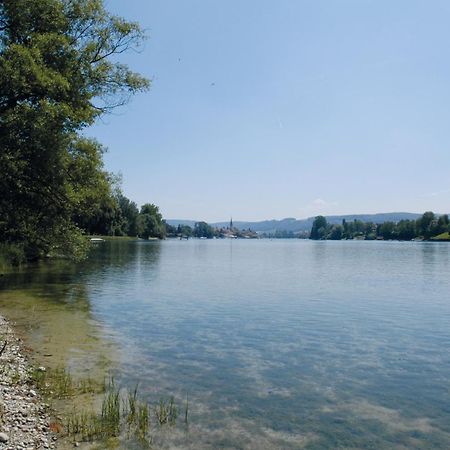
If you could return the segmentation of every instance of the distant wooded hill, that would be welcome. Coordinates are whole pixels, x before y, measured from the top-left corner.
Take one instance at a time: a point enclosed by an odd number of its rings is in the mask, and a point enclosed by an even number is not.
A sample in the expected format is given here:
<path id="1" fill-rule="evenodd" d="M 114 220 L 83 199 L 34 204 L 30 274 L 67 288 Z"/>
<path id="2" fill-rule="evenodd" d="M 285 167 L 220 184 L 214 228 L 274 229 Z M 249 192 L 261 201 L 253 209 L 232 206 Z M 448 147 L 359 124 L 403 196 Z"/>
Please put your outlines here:
<path id="1" fill-rule="evenodd" d="M 305 232 L 310 232 L 315 217 L 305 219 L 286 218 L 281 220 L 268 220 L 256 222 L 233 221 L 233 226 L 242 230 L 249 228 L 259 233 L 274 233 L 283 231 L 296 233 Z M 403 220 L 415 220 L 422 215 L 417 213 L 397 212 L 391 213 L 364 214 L 350 215 L 326 216 L 328 224 L 341 224 L 343 219 L 347 221 L 359 220 L 363 222 L 371 222 L 379 224 L 389 221 L 396 222 Z M 196 221 L 190 220 L 167 219 L 167 223 L 174 226 L 183 225 L 187 225 L 194 227 Z M 220 222 L 216 223 L 211 223 L 212 226 L 220 228 L 229 226 L 229 222 Z"/>

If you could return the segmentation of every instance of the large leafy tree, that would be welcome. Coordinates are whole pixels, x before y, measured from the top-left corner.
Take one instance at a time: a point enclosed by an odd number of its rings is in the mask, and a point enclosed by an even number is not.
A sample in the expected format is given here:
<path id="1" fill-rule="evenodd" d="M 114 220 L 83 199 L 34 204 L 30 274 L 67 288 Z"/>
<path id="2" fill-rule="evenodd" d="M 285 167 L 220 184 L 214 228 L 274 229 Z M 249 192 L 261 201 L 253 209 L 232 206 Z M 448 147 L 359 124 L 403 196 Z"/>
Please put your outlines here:
<path id="1" fill-rule="evenodd" d="M 433 227 L 436 221 L 436 217 L 434 213 L 430 211 L 426 211 L 416 222 L 416 227 L 418 232 L 420 236 L 424 237 L 425 239 L 429 239 L 433 234 Z"/>
<path id="2" fill-rule="evenodd" d="M 214 229 L 207 223 L 203 221 L 199 222 L 197 222 L 194 227 L 193 234 L 196 237 L 209 238 L 207 239 L 213 238 L 214 234 Z"/>
<path id="3" fill-rule="evenodd" d="M 123 235 L 132 236 L 138 236 L 140 232 L 139 225 L 139 210 L 136 203 L 130 200 L 121 193 L 117 197 L 117 199 L 121 214 L 122 217 L 121 232 Z"/>
<path id="4" fill-rule="evenodd" d="M 323 216 L 318 216 L 314 219 L 310 235 L 310 239 L 317 240 L 321 239 L 325 239 L 327 234 L 328 228 L 328 224 L 327 219 Z"/>
<path id="5" fill-rule="evenodd" d="M 109 176 L 103 168 L 101 144 L 80 136 L 79 132 L 116 106 L 124 104 L 131 95 L 148 87 L 148 81 L 116 61 L 115 56 L 141 44 L 144 36 L 138 24 L 113 16 L 106 11 L 101 0 L 0 0 L 0 242 L 23 247 L 28 258 L 37 258 L 56 247 L 63 252 L 73 254 L 80 250 L 80 228 L 73 218 L 94 216 L 99 206 L 104 204 L 111 195 Z"/>
<path id="6" fill-rule="evenodd" d="M 139 223 L 138 227 L 139 229 L 139 234 L 142 238 L 147 239 L 151 237 L 164 238 L 166 233 L 166 229 L 163 220 L 162 216 L 157 205 L 151 204 L 144 204 L 141 208 L 139 218 Z"/>

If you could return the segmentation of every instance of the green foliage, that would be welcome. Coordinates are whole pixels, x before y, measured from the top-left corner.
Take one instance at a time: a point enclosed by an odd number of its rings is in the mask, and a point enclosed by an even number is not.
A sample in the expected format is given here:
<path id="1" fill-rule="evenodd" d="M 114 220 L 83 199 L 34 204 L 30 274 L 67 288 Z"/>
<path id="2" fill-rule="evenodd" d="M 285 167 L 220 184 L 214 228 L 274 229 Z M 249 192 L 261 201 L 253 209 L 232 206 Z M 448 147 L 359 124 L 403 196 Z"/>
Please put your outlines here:
<path id="1" fill-rule="evenodd" d="M 327 234 L 328 227 L 328 223 L 325 217 L 323 216 L 317 216 L 314 220 L 312 227 L 310 238 L 311 239 L 316 240 L 321 239 L 325 239 Z"/>
<path id="2" fill-rule="evenodd" d="M 138 406 L 137 424 L 137 428 L 139 435 L 140 439 L 145 439 L 149 426 L 150 421 L 149 412 L 149 408 L 148 404 L 144 404 L 140 403 Z"/>
<path id="3" fill-rule="evenodd" d="M 146 204 L 141 207 L 140 214 L 138 220 L 140 231 L 139 235 L 143 238 L 147 239 L 151 237 L 163 238 L 165 237 L 166 229 L 162 217 L 157 206 L 153 204 Z"/>
<path id="4" fill-rule="evenodd" d="M 163 221 L 164 223 L 166 236 L 171 237 L 175 237 L 179 234 L 178 233 L 177 227 L 174 226 L 169 224 L 165 221 Z"/>
<path id="5" fill-rule="evenodd" d="M 433 229 L 436 224 L 436 218 L 433 212 L 428 211 L 423 214 L 421 218 L 417 219 L 416 225 L 417 229 L 419 235 L 426 239 L 430 238 L 433 234 Z"/>
<path id="6" fill-rule="evenodd" d="M 135 202 L 131 201 L 121 193 L 117 198 L 119 208 L 121 213 L 122 221 L 121 230 L 124 235 L 137 237 L 140 233 L 139 220 L 139 210 Z"/>
<path id="7" fill-rule="evenodd" d="M 177 233 L 179 236 L 190 237 L 193 235 L 193 231 L 191 227 L 187 225 L 178 225 L 177 229 Z"/>
<path id="8" fill-rule="evenodd" d="M 101 418 L 101 422 L 109 437 L 110 436 L 118 436 L 120 432 L 121 415 L 120 412 L 120 392 L 115 387 L 113 382 L 106 394 L 102 405 Z"/>
<path id="9" fill-rule="evenodd" d="M 447 214 L 446 214 L 439 217 L 436 228 L 433 231 L 433 235 L 436 235 L 444 233 L 450 230 L 450 223 L 449 218 Z"/>
<path id="10" fill-rule="evenodd" d="M 338 240 L 342 239 L 343 231 L 343 230 L 342 226 L 338 225 L 337 226 L 333 226 L 330 233 L 329 234 L 329 239 L 332 240 Z"/>
<path id="11" fill-rule="evenodd" d="M 42 394 L 51 398 L 65 398 L 84 393 L 99 393 L 104 391 L 105 386 L 100 384 L 89 378 L 76 382 L 68 371 L 63 367 L 53 369 L 49 368 L 45 370 L 38 368 L 31 370 L 29 379 L 31 383 L 35 385 Z"/>
<path id="12" fill-rule="evenodd" d="M 416 225 L 415 221 L 405 220 L 401 220 L 396 226 L 396 230 L 397 230 L 396 234 L 398 239 L 401 240 L 410 240 L 415 238 L 416 236 Z"/>
<path id="13" fill-rule="evenodd" d="M 148 88 L 148 81 L 115 60 L 114 56 L 140 44 L 144 37 L 138 25 L 113 16 L 106 11 L 101 0 L 42 0 L 35 2 L 24 0 L 6 0 L 0 3 L 0 174 L 0 243 L 22 247 L 27 260 L 39 258 L 51 252 L 79 256 L 83 254 L 82 231 L 86 224 L 94 221 L 99 210 L 113 208 L 111 178 L 104 170 L 102 160 L 103 148 L 96 141 L 82 137 L 77 133 L 114 107 L 125 103 L 131 94 Z"/>
<path id="14" fill-rule="evenodd" d="M 396 230 L 396 224 L 392 222 L 388 221 L 389 222 L 385 222 L 378 227 L 378 235 L 382 237 L 384 240 L 388 240 L 393 239 L 396 237 L 395 228 Z"/>
<path id="15" fill-rule="evenodd" d="M 214 237 L 214 230 L 210 225 L 205 222 L 197 222 L 194 227 L 193 234 L 195 237 L 202 238 L 206 238 L 210 239 Z"/>
<path id="16" fill-rule="evenodd" d="M 157 420 L 160 425 L 170 424 L 171 425 L 176 425 L 176 420 L 178 416 L 178 410 L 172 396 L 168 402 L 161 399 L 158 405 L 155 410 L 155 415 Z"/>
<path id="17" fill-rule="evenodd" d="M 341 226 L 328 224 L 326 220 L 323 216 L 319 216 L 314 220 L 310 236 L 311 239 L 328 239 L 332 240 L 349 239 L 362 239 L 371 240 L 375 239 L 390 240 L 394 239 L 399 240 L 411 240 L 416 238 L 425 239 L 431 239 L 439 235 L 445 235 L 450 229 L 450 221 L 448 215 L 442 215 L 438 217 L 432 212 L 425 212 L 420 218 L 415 221 L 411 220 L 402 220 L 397 223 L 391 221 L 387 221 L 378 225 L 371 222 L 365 223 L 359 220 L 348 222 L 344 219 Z"/>
<path id="18" fill-rule="evenodd" d="M 107 440 L 113 437 L 118 437 L 121 431 L 122 418 L 120 404 L 120 391 L 116 388 L 113 379 L 108 387 L 102 402 L 101 411 L 100 416 L 92 412 L 83 411 L 79 413 L 74 412 L 67 418 L 66 427 L 68 436 L 75 436 L 85 441 L 92 441 L 98 439 Z"/>
<path id="19" fill-rule="evenodd" d="M 0 269 L 6 269 L 9 265 L 13 266 L 17 266 L 25 262 L 26 260 L 25 252 L 23 244 L 9 244 L 3 243 L 5 244 L 0 243 Z"/>
<path id="20" fill-rule="evenodd" d="M 135 391 L 129 392 L 128 391 L 127 401 L 128 399 L 128 404 L 127 419 L 126 419 L 128 427 L 135 423 L 137 415 L 137 385 L 134 390 Z"/>
<path id="21" fill-rule="evenodd" d="M 152 440 L 151 430 L 152 415 L 156 419 L 153 423 L 157 427 L 175 426 L 178 415 L 178 408 L 173 397 L 168 400 L 161 400 L 153 407 L 138 398 L 137 388 L 132 391 L 126 391 L 125 398 L 121 396 L 121 392 L 112 379 L 103 398 L 100 415 L 89 411 L 74 412 L 67 417 L 66 424 L 66 430 L 68 435 L 82 441 L 92 441 L 99 440 L 105 442 L 114 437 L 122 439 L 138 440 L 142 444 L 149 444 Z M 186 426 L 188 423 L 188 401 L 186 400 L 184 415 Z M 121 409 L 121 400 L 123 405 Z"/>

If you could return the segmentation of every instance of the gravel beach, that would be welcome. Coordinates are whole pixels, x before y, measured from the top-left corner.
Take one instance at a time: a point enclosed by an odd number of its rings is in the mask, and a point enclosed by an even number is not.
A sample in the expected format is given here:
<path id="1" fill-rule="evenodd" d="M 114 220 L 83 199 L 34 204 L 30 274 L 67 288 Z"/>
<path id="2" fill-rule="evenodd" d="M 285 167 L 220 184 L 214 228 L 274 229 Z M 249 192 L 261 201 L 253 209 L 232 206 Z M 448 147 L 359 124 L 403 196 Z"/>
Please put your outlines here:
<path id="1" fill-rule="evenodd" d="M 6 319 L 0 316 L 0 363 L 0 449 L 10 450 L 23 449 L 49 449 L 56 448 L 55 436 L 50 430 L 50 418 L 48 412 L 48 406 L 43 400 L 30 381 L 30 372 L 28 363 L 21 350 L 20 340 L 15 336 L 12 328 Z"/>

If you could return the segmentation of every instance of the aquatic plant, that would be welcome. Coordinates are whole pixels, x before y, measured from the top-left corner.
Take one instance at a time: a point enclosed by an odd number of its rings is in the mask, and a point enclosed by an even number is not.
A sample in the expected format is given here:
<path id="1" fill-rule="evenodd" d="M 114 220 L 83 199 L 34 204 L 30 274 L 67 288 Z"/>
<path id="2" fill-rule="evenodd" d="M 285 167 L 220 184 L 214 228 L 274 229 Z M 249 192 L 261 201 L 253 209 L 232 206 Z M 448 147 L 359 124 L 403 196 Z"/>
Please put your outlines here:
<path id="1" fill-rule="evenodd" d="M 102 430 L 106 435 L 111 436 L 117 436 L 120 432 L 120 423 L 121 419 L 120 408 L 120 392 L 116 387 L 113 379 L 109 388 L 103 401 L 101 414 Z"/>
<path id="2" fill-rule="evenodd" d="M 88 441 L 96 439 L 99 436 L 103 434 L 102 431 L 101 423 L 98 417 L 94 413 L 84 412 L 79 413 L 73 412 L 67 419 L 66 426 L 67 434 L 71 436 L 80 436 L 81 440 Z"/>
<path id="3" fill-rule="evenodd" d="M 132 392 L 128 392 L 127 399 L 128 407 L 129 408 L 124 410 L 124 415 L 126 415 L 126 419 L 128 427 L 132 427 L 130 426 L 135 423 L 136 419 L 136 413 L 137 395 L 137 391 L 138 387 L 137 384 L 135 388 Z"/>
<path id="4" fill-rule="evenodd" d="M 46 371 L 42 373 L 50 374 L 50 378 L 51 382 L 50 386 L 53 394 L 57 397 L 60 398 L 67 396 L 73 395 L 75 390 L 74 382 L 70 373 L 63 368 L 58 368 L 50 372 Z"/>
<path id="5" fill-rule="evenodd" d="M 105 392 L 106 388 L 107 387 L 103 384 L 105 383 L 100 383 L 88 377 L 88 378 L 80 380 L 77 385 L 76 388 L 77 392 L 82 394 L 87 393 L 100 393 Z"/>
<path id="6" fill-rule="evenodd" d="M 155 414 L 158 422 L 161 426 L 162 425 L 168 424 L 173 425 L 176 423 L 176 419 L 178 415 L 178 411 L 174 401 L 174 397 L 171 397 L 169 401 L 167 402 L 162 399 L 160 399 L 159 403 L 155 410 Z"/>
<path id="7" fill-rule="evenodd" d="M 188 425 L 188 421 L 189 405 L 188 394 L 186 394 L 185 410 L 184 421 L 186 425 Z"/>
<path id="8" fill-rule="evenodd" d="M 137 422 L 137 428 L 139 435 L 141 438 L 145 438 L 146 435 L 148 431 L 150 422 L 149 415 L 149 407 L 147 403 L 143 404 L 139 404 L 139 408 Z"/>
<path id="9" fill-rule="evenodd" d="M 33 368 L 30 373 L 29 381 L 38 388 L 42 394 L 52 398 L 65 398 L 79 394 L 92 393 L 100 393 L 105 391 L 105 387 L 104 383 L 100 383 L 95 381 L 90 378 L 82 379 L 79 381 L 75 381 L 69 371 L 68 371 L 63 367 L 59 367 L 55 369 L 39 367 L 40 368 Z"/>
<path id="10" fill-rule="evenodd" d="M 90 441 L 99 440 L 106 441 L 111 438 L 125 438 L 138 440 L 142 445 L 151 446 L 152 439 L 150 427 L 151 423 L 150 419 L 152 410 L 157 419 L 155 424 L 159 426 L 169 425 L 174 427 L 178 414 L 178 409 L 173 396 L 167 401 L 162 398 L 153 410 L 148 403 L 139 400 L 137 386 L 131 391 L 120 390 L 112 379 L 107 386 L 105 395 L 103 399 L 100 414 L 85 411 L 72 413 L 67 417 L 66 426 L 67 435 L 83 441 Z M 188 399 L 186 401 L 185 420 L 187 424 L 188 410 Z"/>

